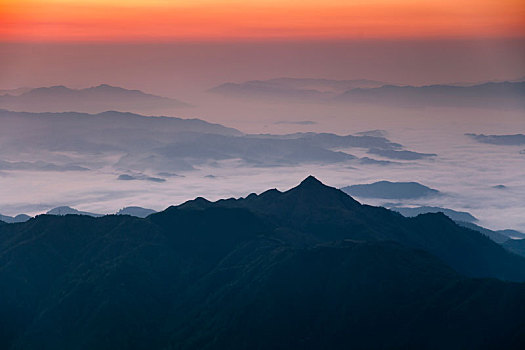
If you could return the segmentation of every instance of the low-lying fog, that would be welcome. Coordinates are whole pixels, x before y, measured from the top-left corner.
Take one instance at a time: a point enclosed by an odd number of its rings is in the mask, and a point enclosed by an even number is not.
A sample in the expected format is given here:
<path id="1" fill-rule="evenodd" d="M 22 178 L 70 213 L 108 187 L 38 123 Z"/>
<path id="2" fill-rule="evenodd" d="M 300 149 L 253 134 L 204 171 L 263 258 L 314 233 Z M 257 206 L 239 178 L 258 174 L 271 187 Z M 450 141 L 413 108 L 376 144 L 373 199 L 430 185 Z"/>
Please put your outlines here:
<path id="1" fill-rule="evenodd" d="M 68 129 L 56 129 L 56 135 L 44 140 L 28 124 L 17 125 L 17 132 L 3 126 L 0 132 L 0 213 L 6 215 L 42 213 L 58 205 L 68 205 L 81 210 L 99 213 L 112 213 L 125 206 L 135 205 L 160 210 L 199 196 L 214 200 L 221 198 L 244 196 L 271 188 L 285 190 L 297 184 L 309 174 L 313 174 L 326 184 L 336 187 L 386 180 L 395 181 L 415 181 L 443 192 L 442 196 L 418 200 L 384 200 L 356 199 L 370 204 L 431 205 L 469 212 L 481 220 L 479 224 L 494 229 L 510 228 L 525 231 L 525 162 L 524 145 L 494 145 L 482 143 L 464 134 L 525 134 L 524 112 L 520 109 L 432 108 L 405 108 L 384 106 L 270 102 L 233 99 L 206 94 L 195 107 L 182 110 L 165 111 L 167 115 L 185 118 L 197 118 L 237 129 L 246 134 L 287 134 L 299 132 L 323 132 L 345 135 L 377 130 L 369 134 L 403 146 L 399 150 L 436 155 L 397 160 L 395 155 L 374 152 L 373 146 L 353 147 L 327 145 L 301 153 L 296 143 L 286 141 L 274 149 L 263 149 L 270 145 L 263 140 L 255 145 L 249 137 L 241 139 L 248 144 L 244 154 L 236 136 L 228 136 L 215 153 L 201 144 L 211 141 L 204 138 L 194 142 L 191 150 L 199 149 L 199 155 L 175 157 L 172 152 L 190 152 L 183 149 L 192 143 L 171 143 L 168 131 L 147 131 L 141 140 L 134 134 L 135 148 L 129 145 L 124 148 L 115 147 L 124 136 L 112 133 L 80 136 L 78 129 L 73 134 L 76 139 L 68 138 Z M 319 147 L 307 140 L 304 147 Z M 253 161 L 252 156 L 264 158 L 258 163 Z M 151 151 L 139 153 L 142 146 Z M 277 157 L 282 152 L 288 152 L 284 158 Z M 331 151 L 342 151 L 351 156 Z M 376 160 L 368 162 L 361 158 Z"/>

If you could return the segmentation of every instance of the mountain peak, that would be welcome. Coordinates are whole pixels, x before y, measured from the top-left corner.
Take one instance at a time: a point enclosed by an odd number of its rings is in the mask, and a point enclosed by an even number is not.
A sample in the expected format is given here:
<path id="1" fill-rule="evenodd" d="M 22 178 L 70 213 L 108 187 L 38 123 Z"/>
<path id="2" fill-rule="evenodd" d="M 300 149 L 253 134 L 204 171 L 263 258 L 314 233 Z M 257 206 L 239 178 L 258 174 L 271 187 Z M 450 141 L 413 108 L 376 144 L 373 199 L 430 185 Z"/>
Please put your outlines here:
<path id="1" fill-rule="evenodd" d="M 317 186 L 325 186 L 324 184 L 312 175 L 310 175 L 302 181 L 299 186 L 303 187 L 308 186 L 308 187 Z"/>

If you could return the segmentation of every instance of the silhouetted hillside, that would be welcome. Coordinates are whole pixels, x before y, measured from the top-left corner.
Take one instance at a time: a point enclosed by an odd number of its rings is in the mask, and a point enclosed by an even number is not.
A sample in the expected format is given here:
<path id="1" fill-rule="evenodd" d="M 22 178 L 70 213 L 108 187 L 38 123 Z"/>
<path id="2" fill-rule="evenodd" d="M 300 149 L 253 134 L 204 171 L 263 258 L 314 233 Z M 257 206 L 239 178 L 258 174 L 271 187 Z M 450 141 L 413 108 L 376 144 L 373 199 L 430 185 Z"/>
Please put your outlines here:
<path id="1" fill-rule="evenodd" d="M 465 349 L 519 349 L 525 342 L 525 285 L 491 279 L 473 279 L 469 277 L 491 277 L 519 281 L 525 281 L 525 259 L 510 253 L 478 232 L 462 228 L 442 214 L 427 214 L 408 219 L 387 209 L 362 205 L 340 190 L 326 186 L 310 176 L 298 186 L 285 192 L 270 190 L 258 195 L 212 202 L 199 198 L 142 219 L 125 215 L 111 215 L 98 218 L 75 215 L 58 216 L 42 215 L 21 224 L 0 224 L 0 347 L 7 349 L 114 349 L 118 348 L 137 349 L 321 349 Z"/>
<path id="2" fill-rule="evenodd" d="M 478 219 L 468 212 L 458 211 L 446 208 L 426 206 L 420 207 L 389 207 L 389 209 L 398 212 L 403 215 L 409 217 L 413 217 L 421 214 L 432 213 L 436 213 L 441 212 L 456 222 L 460 221 L 469 223 L 478 221 Z"/>
<path id="3" fill-rule="evenodd" d="M 510 251 L 521 256 L 525 257 L 525 239 L 509 239 L 503 243 L 503 247 L 504 247 Z"/>

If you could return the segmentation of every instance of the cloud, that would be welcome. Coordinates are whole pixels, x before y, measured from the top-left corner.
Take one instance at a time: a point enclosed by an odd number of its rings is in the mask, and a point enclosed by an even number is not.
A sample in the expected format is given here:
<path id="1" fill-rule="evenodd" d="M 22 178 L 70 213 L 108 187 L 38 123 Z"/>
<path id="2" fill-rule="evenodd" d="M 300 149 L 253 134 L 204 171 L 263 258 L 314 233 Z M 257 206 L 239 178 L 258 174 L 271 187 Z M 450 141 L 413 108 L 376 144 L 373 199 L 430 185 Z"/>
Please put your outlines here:
<path id="1" fill-rule="evenodd" d="M 162 178 L 154 177 L 147 176 L 142 174 L 131 175 L 127 174 L 120 174 L 117 179 L 123 181 L 130 181 L 137 180 L 154 182 L 161 183 L 166 182 L 166 179 Z"/>
<path id="2" fill-rule="evenodd" d="M 279 125 L 281 124 L 296 125 L 314 125 L 318 123 L 314 121 L 304 120 L 306 121 L 278 121 L 273 124 Z"/>
<path id="3" fill-rule="evenodd" d="M 420 153 L 411 151 L 403 150 L 397 150 L 385 149 L 373 148 L 368 151 L 368 153 L 378 155 L 384 157 L 393 159 L 406 160 L 416 160 L 433 157 L 437 157 L 437 154 L 431 153 Z"/>

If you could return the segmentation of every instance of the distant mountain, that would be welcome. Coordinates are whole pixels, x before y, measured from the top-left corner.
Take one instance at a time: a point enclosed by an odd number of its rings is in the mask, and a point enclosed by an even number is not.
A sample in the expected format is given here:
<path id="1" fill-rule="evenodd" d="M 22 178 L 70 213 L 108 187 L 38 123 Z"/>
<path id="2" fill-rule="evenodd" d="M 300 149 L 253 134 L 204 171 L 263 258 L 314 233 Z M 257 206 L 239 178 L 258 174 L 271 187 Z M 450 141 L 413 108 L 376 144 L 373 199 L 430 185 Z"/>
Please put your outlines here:
<path id="1" fill-rule="evenodd" d="M 491 82 L 483 84 L 468 86 L 435 85 L 416 87 L 418 86 L 404 86 L 386 85 L 374 88 L 364 88 L 350 89 L 336 99 L 341 102 L 382 104 L 406 107 L 435 106 L 468 107 L 474 107 L 521 108 L 525 108 L 525 82 Z"/>
<path id="2" fill-rule="evenodd" d="M 445 208 L 428 206 L 422 206 L 420 207 L 389 207 L 389 209 L 398 212 L 404 216 L 409 217 L 413 217 L 417 216 L 421 214 L 442 212 L 443 213 L 450 218 L 455 221 L 468 222 L 475 222 L 479 220 L 471 214 L 467 212 L 459 211 L 454 210 Z"/>
<path id="3" fill-rule="evenodd" d="M 491 230 L 480 226 L 474 223 L 479 220 L 467 212 L 457 211 L 445 208 L 425 206 L 412 208 L 410 207 L 397 207 L 393 206 L 388 209 L 398 212 L 404 216 L 409 217 L 414 217 L 422 214 L 431 213 L 436 213 L 441 212 L 456 222 L 460 226 L 468 228 L 479 232 L 488 237 L 497 243 L 502 244 L 510 240 L 516 240 L 525 239 L 525 234 L 514 230 Z"/>
<path id="4" fill-rule="evenodd" d="M 495 280 L 525 281 L 525 259 L 509 252 L 479 233 L 459 226 L 442 214 L 425 214 L 409 219 L 387 209 L 362 205 L 341 191 L 324 185 L 311 176 L 299 185 L 285 192 L 271 190 L 241 198 L 212 202 L 199 198 L 142 219 L 125 215 L 112 215 L 99 218 L 76 215 L 61 216 L 41 215 L 26 223 L 0 226 L 0 348 L 85 349 L 298 349 L 463 349 L 520 349 L 525 340 L 525 284 Z"/>
<path id="5" fill-rule="evenodd" d="M 419 152 L 405 150 L 403 146 L 390 140 L 384 136 L 356 135 L 339 135 L 328 133 L 298 133 L 282 135 L 260 134 L 244 134 L 238 130 L 196 119 L 186 119 L 167 117 L 148 117 L 130 113 L 108 112 L 97 114 L 73 113 L 29 113 L 0 110 L 0 124 L 7 127 L 0 128 L 0 160 L 5 155 L 24 153 L 33 155 L 40 161 L 28 162 L 0 162 L 0 166 L 16 170 L 79 170 L 98 168 L 103 161 L 111 161 L 107 166 L 112 168 L 117 175 L 114 180 L 141 180 L 163 182 L 164 178 L 157 174 L 175 174 L 200 167 L 204 164 L 213 164 L 227 160 L 239 162 L 243 165 L 263 167 L 287 166 L 301 164 L 328 164 L 360 161 L 350 151 L 351 147 L 366 151 L 373 149 L 422 156 Z M 384 166 L 392 163 L 365 158 L 364 163 Z M 52 161 L 42 163 L 48 156 Z"/>
<path id="6" fill-rule="evenodd" d="M 512 239 L 525 239 L 525 233 L 519 231 L 508 229 L 503 229 L 505 230 L 500 230 L 496 231 Z"/>
<path id="7" fill-rule="evenodd" d="M 76 215 L 61 216 L 41 215 L 26 223 L 0 226 L 0 347 L 4 349 L 28 348 L 107 349 L 298 349 L 463 349 L 520 349 L 525 340 L 525 284 L 499 281 L 491 277 L 525 282 L 525 259 L 509 252 L 477 232 L 460 227 L 442 214 L 425 214 L 411 219 L 386 209 L 362 205 L 341 191 L 324 185 L 311 176 L 296 187 L 284 192 L 272 190 L 238 199 L 221 200 L 213 203 L 200 198 L 142 219 L 125 215 L 112 215 L 99 218 Z"/>
<path id="8" fill-rule="evenodd" d="M 464 135 L 466 135 L 479 142 L 488 144 L 499 145 L 518 146 L 525 145 L 525 134 L 503 135 L 492 135 L 476 134 L 468 133 Z"/>
<path id="9" fill-rule="evenodd" d="M 19 96 L 20 95 L 29 91 L 33 89 L 34 88 L 23 87 L 22 88 L 8 89 L 0 89 L 0 96 L 3 95 Z"/>
<path id="10" fill-rule="evenodd" d="M 25 214 L 19 214 L 13 217 L 0 214 L 0 221 L 2 221 L 6 223 L 17 223 L 24 222 L 30 219 L 31 217 Z"/>
<path id="11" fill-rule="evenodd" d="M 459 225 L 473 230 L 479 232 L 488 237 L 497 243 L 502 244 L 511 238 L 501 232 L 497 231 L 495 231 L 482 227 L 471 222 L 467 222 L 459 220 L 456 220 L 456 223 Z"/>
<path id="12" fill-rule="evenodd" d="M 97 214 L 88 212 L 80 211 L 70 207 L 66 206 L 59 206 L 61 207 L 57 207 L 50 210 L 45 214 L 50 215 L 56 215 L 60 216 L 69 215 L 82 215 L 94 217 L 100 217 L 104 215 L 102 214 Z"/>
<path id="13" fill-rule="evenodd" d="M 119 210 L 116 214 L 117 215 L 128 215 L 137 217 L 142 218 L 144 218 L 152 214 L 156 213 L 156 211 L 152 209 L 150 209 L 134 206 L 130 206 Z"/>
<path id="14" fill-rule="evenodd" d="M 312 79 L 304 78 L 275 78 L 277 79 L 248 81 L 241 83 L 226 83 L 215 87 L 207 91 L 217 94 L 230 97 L 241 98 L 288 100 L 299 100 L 307 102 L 312 102 L 327 101 L 344 92 L 350 89 L 359 88 L 370 88 L 383 86 L 386 83 L 365 79 L 349 80 Z"/>
<path id="15" fill-rule="evenodd" d="M 353 196 L 364 198 L 402 199 L 413 199 L 440 195 L 439 191 L 428 187 L 416 182 L 400 182 L 381 181 L 370 184 L 361 184 L 348 186 L 341 188 L 341 190 Z"/>
<path id="16" fill-rule="evenodd" d="M 123 88 L 103 84 L 98 86 L 82 89 L 73 89 L 63 86 L 58 86 L 35 88 L 17 95 L 6 95 L 0 96 L 0 108 L 8 109 L 17 111 L 38 112 L 67 112 L 71 111 L 82 112 L 97 113 L 109 110 L 134 111 L 137 112 L 149 112 L 174 108 L 188 107 L 188 104 L 175 99 L 168 98 L 145 93 L 139 90 L 130 90 Z"/>
<path id="17" fill-rule="evenodd" d="M 279 78 L 267 80 L 257 80 L 238 83 L 229 82 L 215 87 L 207 91 L 212 93 L 235 98 L 244 98 L 283 101 L 322 102 L 361 103 L 407 107 L 438 106 L 463 107 L 525 108 L 525 81 L 490 82 L 478 84 L 458 85 L 401 86 L 388 84 L 383 82 L 367 80 L 344 80 Z"/>

